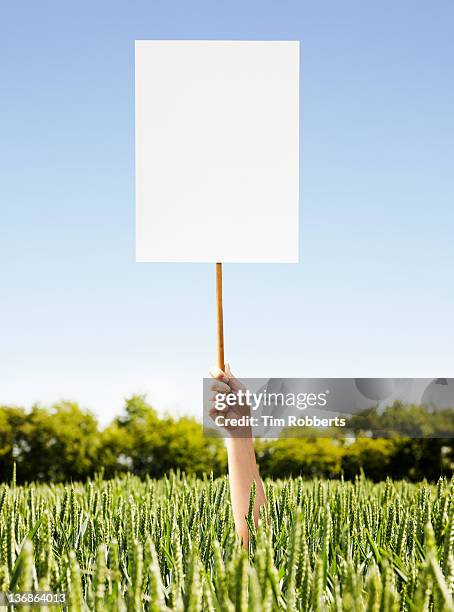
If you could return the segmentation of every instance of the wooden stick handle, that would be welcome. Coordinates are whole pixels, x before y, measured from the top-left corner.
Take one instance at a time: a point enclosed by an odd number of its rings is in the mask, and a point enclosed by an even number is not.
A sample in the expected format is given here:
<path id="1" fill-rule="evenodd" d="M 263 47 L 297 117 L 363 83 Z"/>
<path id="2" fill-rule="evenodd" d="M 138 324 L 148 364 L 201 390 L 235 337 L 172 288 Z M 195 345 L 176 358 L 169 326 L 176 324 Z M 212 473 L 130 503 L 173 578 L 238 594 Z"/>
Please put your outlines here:
<path id="1" fill-rule="evenodd" d="M 218 366 L 223 372 L 225 367 L 224 358 L 224 343 L 223 320 L 222 284 L 222 263 L 216 263 L 216 300 L 217 322 L 217 356 Z"/>

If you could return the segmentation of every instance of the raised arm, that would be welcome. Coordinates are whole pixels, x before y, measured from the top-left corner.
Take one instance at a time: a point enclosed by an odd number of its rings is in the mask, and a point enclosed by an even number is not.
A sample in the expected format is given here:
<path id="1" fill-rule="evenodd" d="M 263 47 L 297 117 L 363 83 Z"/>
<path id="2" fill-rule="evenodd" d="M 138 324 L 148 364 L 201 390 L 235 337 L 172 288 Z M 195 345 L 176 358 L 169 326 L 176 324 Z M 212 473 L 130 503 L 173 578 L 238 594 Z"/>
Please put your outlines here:
<path id="1" fill-rule="evenodd" d="M 247 427 L 236 428 L 232 427 L 225 428 L 228 434 L 226 442 L 228 457 L 228 465 L 231 501 L 236 530 L 243 543 L 244 548 L 248 547 L 249 536 L 246 518 L 249 508 L 250 491 L 254 481 L 256 484 L 256 497 L 253 514 L 255 524 L 257 525 L 260 507 L 266 504 L 265 494 L 256 461 L 251 429 Z M 226 364 L 225 373 L 216 367 L 210 369 L 211 376 L 215 379 L 212 386 L 213 394 L 220 393 L 236 393 L 244 387 L 240 381 L 234 377 L 228 364 Z M 237 405 L 226 408 L 222 413 L 229 418 L 234 418 L 249 414 L 249 408 Z M 213 417 L 219 412 L 213 407 L 211 413 Z"/>

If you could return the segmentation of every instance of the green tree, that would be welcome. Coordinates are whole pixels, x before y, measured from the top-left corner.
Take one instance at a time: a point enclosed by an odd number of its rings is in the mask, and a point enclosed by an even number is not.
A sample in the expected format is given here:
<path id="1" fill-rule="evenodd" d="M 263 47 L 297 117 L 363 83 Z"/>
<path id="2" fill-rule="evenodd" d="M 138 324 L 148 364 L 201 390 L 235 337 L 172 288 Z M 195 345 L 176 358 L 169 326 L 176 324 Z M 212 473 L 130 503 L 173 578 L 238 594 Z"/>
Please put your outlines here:
<path id="1" fill-rule="evenodd" d="M 18 474 L 22 480 L 56 481 L 73 480 L 83 480 L 92 475 L 97 468 L 96 461 L 99 442 L 99 432 L 96 418 L 91 413 L 82 411 L 76 403 L 68 402 L 62 402 L 49 409 L 34 406 L 28 415 L 22 429 L 20 444 L 21 448 Z"/>
<path id="2" fill-rule="evenodd" d="M 350 428 L 359 437 L 366 432 L 378 441 L 379 436 L 393 441 L 394 448 L 392 454 L 383 466 L 381 478 L 388 476 L 398 479 L 406 478 L 415 481 L 425 478 L 429 480 L 435 480 L 442 474 L 451 475 L 453 470 L 452 464 L 454 428 L 454 410 L 449 408 L 437 410 L 421 405 L 405 404 L 398 401 L 387 407 L 380 413 L 375 410 L 368 410 L 351 418 L 348 424 Z"/>
<path id="3" fill-rule="evenodd" d="M 273 478 L 302 475 L 306 476 L 333 477 L 339 476 L 341 472 L 341 466 L 344 450 L 340 441 L 327 438 L 305 437 L 288 438 L 270 441 L 260 441 L 256 443 L 257 456 L 260 464 L 262 475 Z"/>
<path id="4" fill-rule="evenodd" d="M 19 462 L 20 458 L 19 452 L 20 450 L 20 443 L 23 438 L 22 434 L 22 430 L 26 421 L 26 414 L 24 408 L 14 407 L 0 406 L 0 481 L 7 481 L 12 475 L 14 461 Z"/>
<path id="5" fill-rule="evenodd" d="M 217 475 L 225 471 L 226 465 L 226 457 L 222 440 L 204 437 L 202 426 L 194 419 L 186 417 L 174 418 L 170 416 L 159 418 L 158 414 L 146 401 L 144 396 L 135 395 L 126 401 L 125 414 L 115 419 L 104 431 L 101 436 L 100 461 L 105 467 L 107 476 L 130 469 L 137 475 L 159 477 L 170 470 L 180 470 L 190 473 L 200 474 L 212 471 Z"/>
<path id="6" fill-rule="evenodd" d="M 359 438 L 345 448 L 344 454 L 342 460 L 342 470 L 345 477 L 351 480 L 363 470 L 366 476 L 372 480 L 377 481 L 386 478 L 390 471 L 390 468 L 396 448 L 394 441 L 382 439 Z"/>

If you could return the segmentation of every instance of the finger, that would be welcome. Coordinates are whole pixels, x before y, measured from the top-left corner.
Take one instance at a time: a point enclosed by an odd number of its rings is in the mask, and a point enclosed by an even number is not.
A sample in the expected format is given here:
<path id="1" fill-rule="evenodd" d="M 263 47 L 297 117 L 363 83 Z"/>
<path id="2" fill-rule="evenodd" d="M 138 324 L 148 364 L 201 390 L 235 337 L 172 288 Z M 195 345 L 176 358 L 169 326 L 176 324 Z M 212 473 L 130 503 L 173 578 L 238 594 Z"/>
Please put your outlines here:
<path id="1" fill-rule="evenodd" d="M 227 384 L 220 381 L 214 380 L 216 381 L 213 381 L 210 387 L 211 392 L 212 391 L 226 394 L 227 393 L 231 393 L 231 389 Z"/>
<path id="2" fill-rule="evenodd" d="M 225 383 L 229 382 L 228 376 L 219 368 L 215 366 L 213 366 L 209 368 L 209 372 L 212 378 L 219 380 Z"/>
<path id="3" fill-rule="evenodd" d="M 217 402 L 218 404 L 223 406 L 226 405 L 226 395 L 225 393 L 213 392 L 210 397 L 210 401 Z"/>
<path id="4" fill-rule="evenodd" d="M 227 411 L 228 407 L 224 405 L 220 405 L 219 402 L 214 399 L 210 399 L 209 402 L 210 410 L 214 409 L 218 413 L 219 413 Z"/>
<path id="5" fill-rule="evenodd" d="M 208 414 L 209 414 L 209 417 L 214 421 L 217 426 L 219 426 L 220 425 L 216 423 L 216 417 L 217 417 L 221 414 L 218 410 L 214 409 L 211 409 Z"/>

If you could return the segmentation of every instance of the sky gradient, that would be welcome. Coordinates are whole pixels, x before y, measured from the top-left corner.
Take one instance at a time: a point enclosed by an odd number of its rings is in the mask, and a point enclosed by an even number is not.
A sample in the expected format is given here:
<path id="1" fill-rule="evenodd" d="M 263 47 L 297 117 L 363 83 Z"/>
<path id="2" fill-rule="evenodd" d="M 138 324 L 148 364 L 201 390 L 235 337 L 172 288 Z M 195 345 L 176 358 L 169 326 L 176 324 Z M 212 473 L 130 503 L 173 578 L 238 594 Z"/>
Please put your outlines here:
<path id="1" fill-rule="evenodd" d="M 0 322 L 0 403 L 30 406 L 36 402 L 46 405 L 66 397 L 94 411 L 104 423 L 121 410 L 125 396 L 143 392 L 159 410 L 201 415 L 202 378 L 215 358 L 214 266 L 203 264 L 136 264 L 134 258 L 134 39 L 288 39 L 301 41 L 301 262 L 293 265 L 226 265 L 224 272 L 226 357 L 238 375 L 246 377 L 351 376 L 436 377 L 453 375 L 454 239 L 454 69 L 454 5 L 450 2 L 340 2 L 260 1 L 217 3 L 211 1 L 59 2 L 7 1 L 2 7 L 0 46 L 1 99 L 0 128 L 0 269 L 1 275 Z"/>

